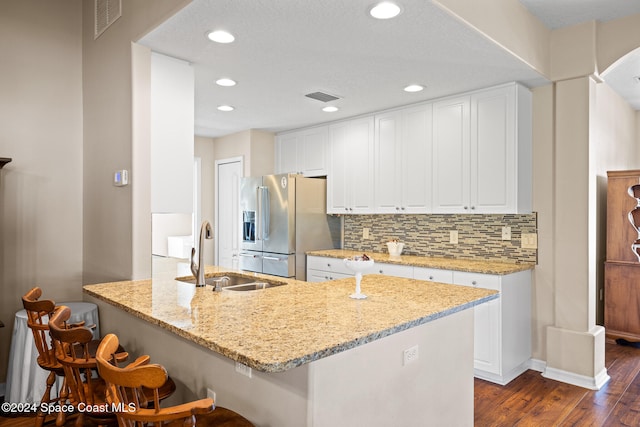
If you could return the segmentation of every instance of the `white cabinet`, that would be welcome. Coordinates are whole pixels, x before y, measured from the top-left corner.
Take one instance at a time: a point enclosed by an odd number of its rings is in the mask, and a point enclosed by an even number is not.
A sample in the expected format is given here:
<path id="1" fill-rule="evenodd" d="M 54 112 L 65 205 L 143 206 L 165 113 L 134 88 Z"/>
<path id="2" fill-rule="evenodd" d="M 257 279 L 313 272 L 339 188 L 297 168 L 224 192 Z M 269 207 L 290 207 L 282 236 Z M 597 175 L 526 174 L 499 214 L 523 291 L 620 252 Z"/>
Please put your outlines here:
<path id="1" fill-rule="evenodd" d="M 420 267 L 414 267 L 414 278 L 419 280 L 423 280 L 442 283 L 453 284 L 453 271 L 440 269 Z"/>
<path id="2" fill-rule="evenodd" d="M 474 335 L 474 369 L 476 377 L 504 385 L 528 369 L 531 356 L 531 273 L 529 270 L 502 276 L 454 271 L 453 276 L 454 284 L 498 290 L 501 294 L 498 299 L 474 307 L 475 330 Z"/>
<path id="3" fill-rule="evenodd" d="M 414 278 L 414 267 L 412 266 L 394 264 L 382 263 L 375 263 L 373 268 L 370 271 L 364 272 L 370 274 L 378 274 L 398 277 L 409 278 Z"/>
<path id="4" fill-rule="evenodd" d="M 373 213 L 374 187 L 374 121 L 372 116 L 364 118 L 332 124 L 329 128 L 329 172 L 327 178 L 327 213 L 339 214 Z"/>
<path id="5" fill-rule="evenodd" d="M 470 153 L 470 112 L 470 100 L 468 96 L 464 96 L 434 103 L 433 108 L 433 181 L 432 204 L 433 212 L 440 213 L 465 213 L 469 207 Z"/>
<path id="6" fill-rule="evenodd" d="M 434 103 L 433 122 L 433 212 L 442 213 L 523 213 L 531 211 L 531 93 L 525 88 L 515 83 L 499 87 L 476 92 L 466 96 L 448 99 Z"/>
<path id="7" fill-rule="evenodd" d="M 336 258 L 312 256 L 307 256 L 307 276 L 306 281 L 311 282 L 319 282 L 344 278 L 352 277 L 355 275 L 347 269 L 342 259 Z"/>
<path id="8" fill-rule="evenodd" d="M 375 213 L 429 213 L 431 205 L 431 170 L 432 104 L 418 106 L 375 116 Z"/>
<path id="9" fill-rule="evenodd" d="M 319 176 L 323 176 L 327 174 L 327 155 L 328 133 L 328 126 L 321 126 L 277 135 L 276 140 L 276 173 L 299 173 L 309 177 Z"/>

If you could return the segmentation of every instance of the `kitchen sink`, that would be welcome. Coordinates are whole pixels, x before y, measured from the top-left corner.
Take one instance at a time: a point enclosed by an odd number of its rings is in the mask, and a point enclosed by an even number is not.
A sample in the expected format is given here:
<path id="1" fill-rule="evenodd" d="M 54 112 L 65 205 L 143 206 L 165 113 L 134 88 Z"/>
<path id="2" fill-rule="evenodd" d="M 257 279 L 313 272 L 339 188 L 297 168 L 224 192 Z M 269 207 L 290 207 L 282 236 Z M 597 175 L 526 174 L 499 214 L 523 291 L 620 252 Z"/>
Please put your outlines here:
<path id="1" fill-rule="evenodd" d="M 222 286 L 222 290 L 227 291 L 247 291 L 260 290 L 284 285 L 287 283 L 281 282 L 277 282 L 267 281 L 263 279 L 258 279 L 255 277 L 250 277 L 238 275 L 233 275 L 229 274 L 224 276 L 205 277 L 205 284 L 210 285 L 215 287 L 219 282 Z M 191 284 L 195 283 L 195 278 L 190 277 L 186 278 L 178 278 L 176 280 Z M 227 280 L 222 278 L 229 278 Z"/>
<path id="2" fill-rule="evenodd" d="M 286 283 L 268 282 L 260 281 L 262 282 L 256 282 L 241 284 L 236 285 L 226 286 L 221 289 L 224 291 L 249 291 L 260 290 L 280 286 Z"/>

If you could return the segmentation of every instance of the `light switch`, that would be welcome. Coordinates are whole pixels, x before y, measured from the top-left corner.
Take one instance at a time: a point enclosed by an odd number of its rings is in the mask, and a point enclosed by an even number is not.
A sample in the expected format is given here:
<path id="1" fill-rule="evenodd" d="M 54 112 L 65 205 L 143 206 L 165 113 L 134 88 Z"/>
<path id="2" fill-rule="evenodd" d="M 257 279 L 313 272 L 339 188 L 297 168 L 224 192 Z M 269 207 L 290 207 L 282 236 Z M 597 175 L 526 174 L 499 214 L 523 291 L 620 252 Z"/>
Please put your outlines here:
<path id="1" fill-rule="evenodd" d="M 365 227 L 363 229 L 363 239 L 369 239 L 369 233 L 370 229 Z"/>
<path id="2" fill-rule="evenodd" d="M 450 232 L 450 243 L 453 244 L 458 244 L 458 232 L 457 230 L 453 230 L 451 231 Z"/>

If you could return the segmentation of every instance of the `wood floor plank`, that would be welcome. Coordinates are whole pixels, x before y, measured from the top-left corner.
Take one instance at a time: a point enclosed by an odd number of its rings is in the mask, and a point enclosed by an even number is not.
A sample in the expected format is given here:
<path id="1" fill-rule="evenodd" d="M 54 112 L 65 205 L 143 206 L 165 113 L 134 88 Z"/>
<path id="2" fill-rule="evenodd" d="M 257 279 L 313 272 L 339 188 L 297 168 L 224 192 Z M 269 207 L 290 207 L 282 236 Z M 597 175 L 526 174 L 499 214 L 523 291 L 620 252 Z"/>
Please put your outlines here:
<path id="1" fill-rule="evenodd" d="M 640 349 L 626 348 L 613 344 L 608 354 L 607 371 L 612 379 L 599 390 L 588 392 L 580 403 L 562 424 L 563 427 L 588 425 L 599 426 L 604 424 L 607 418 L 640 371 Z"/>
<path id="2" fill-rule="evenodd" d="M 636 376 L 624 393 L 603 425 L 606 426 L 640 426 L 640 375 L 636 375 Z"/>

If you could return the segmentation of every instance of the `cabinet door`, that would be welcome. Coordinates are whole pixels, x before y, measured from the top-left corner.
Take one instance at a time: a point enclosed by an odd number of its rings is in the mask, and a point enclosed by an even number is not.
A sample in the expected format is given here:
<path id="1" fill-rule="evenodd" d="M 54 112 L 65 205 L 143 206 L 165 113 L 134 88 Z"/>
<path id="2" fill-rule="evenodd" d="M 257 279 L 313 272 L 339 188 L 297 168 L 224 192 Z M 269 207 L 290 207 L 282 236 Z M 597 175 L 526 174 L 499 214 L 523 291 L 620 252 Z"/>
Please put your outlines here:
<path id="1" fill-rule="evenodd" d="M 398 111 L 375 116 L 375 213 L 399 213 L 402 205 L 402 166 L 401 157 L 402 151 L 401 112 Z"/>
<path id="2" fill-rule="evenodd" d="M 469 164 L 470 160 L 469 155 L 470 144 L 469 123 L 470 98 L 466 96 L 434 103 L 433 108 L 433 212 L 446 213 L 466 213 L 470 211 L 469 198 Z"/>
<path id="3" fill-rule="evenodd" d="M 488 213 L 501 213 L 516 212 L 516 162 L 515 107 L 515 86 L 509 86 L 481 92 L 471 95 L 471 105 L 470 186 L 470 206 L 475 212 Z"/>
<path id="4" fill-rule="evenodd" d="M 344 122 L 329 126 L 329 172 L 327 178 L 327 213 L 338 214 L 342 214 L 349 213 L 350 201 L 348 198 L 349 170 L 348 166 L 350 161 L 348 157 L 349 153 L 349 140 L 348 136 L 349 126 L 348 122 Z"/>
<path id="5" fill-rule="evenodd" d="M 474 341 L 474 368 L 480 370 L 497 374 L 501 373 L 501 306 L 501 299 L 497 299 L 474 307 L 474 320 L 475 324 Z M 455 271 L 453 275 L 454 284 L 497 290 L 501 291 L 501 281 L 500 276 Z"/>
<path id="6" fill-rule="evenodd" d="M 322 126 L 323 127 L 314 128 L 302 131 L 299 140 L 299 144 L 297 156 L 297 161 L 299 169 L 304 175 L 310 177 L 323 176 L 327 174 L 327 155 L 328 127 Z"/>
<path id="7" fill-rule="evenodd" d="M 432 162 L 432 105 L 428 104 L 402 111 L 402 136 L 400 173 L 401 171 L 401 212 L 415 214 L 431 212 Z"/>
<path id="8" fill-rule="evenodd" d="M 349 122 L 347 142 L 349 148 L 348 153 L 348 158 L 345 159 L 349 178 L 347 185 L 349 191 L 350 207 L 349 213 L 372 213 L 374 205 L 374 123 L 373 116 Z"/>
<path id="9" fill-rule="evenodd" d="M 278 135 L 276 142 L 277 146 L 276 150 L 278 155 L 276 173 L 297 173 L 298 171 L 297 157 L 298 133 L 291 133 L 282 135 Z"/>

